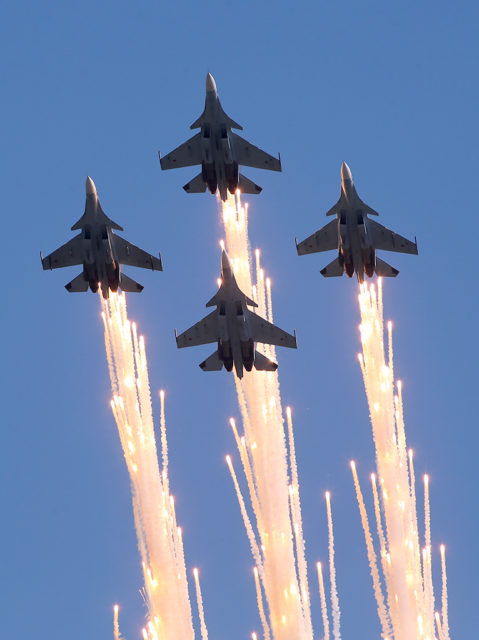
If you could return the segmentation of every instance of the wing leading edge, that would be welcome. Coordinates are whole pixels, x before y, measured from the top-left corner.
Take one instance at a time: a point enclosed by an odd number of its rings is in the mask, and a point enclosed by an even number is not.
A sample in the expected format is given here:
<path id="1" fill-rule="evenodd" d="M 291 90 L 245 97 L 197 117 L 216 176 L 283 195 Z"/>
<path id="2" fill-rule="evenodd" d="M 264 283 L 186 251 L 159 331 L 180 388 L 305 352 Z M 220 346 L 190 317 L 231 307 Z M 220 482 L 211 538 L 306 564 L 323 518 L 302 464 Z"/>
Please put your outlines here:
<path id="1" fill-rule="evenodd" d="M 44 270 L 79 265 L 83 263 L 82 233 L 80 233 L 72 239 L 44 258 L 42 258 L 42 265 Z"/>
<path id="2" fill-rule="evenodd" d="M 378 223 L 368 218 L 368 231 L 371 231 L 372 241 L 375 249 L 391 251 L 417 255 L 418 253 L 417 244 L 390 230 Z"/>
<path id="3" fill-rule="evenodd" d="M 120 264 L 144 268 L 161 271 L 163 270 L 161 258 L 157 258 L 117 235 L 113 235 L 113 240 L 115 257 Z"/>
<path id="4" fill-rule="evenodd" d="M 232 131 L 231 135 L 237 162 L 240 165 L 276 171 L 282 171 L 280 159 L 270 155 L 249 142 L 240 136 L 233 132 Z"/>
<path id="5" fill-rule="evenodd" d="M 217 341 L 218 336 L 217 316 L 218 312 L 216 308 L 215 310 L 181 334 L 176 336 L 176 340 L 178 348 L 182 348 L 186 347 L 212 343 Z"/>
<path id="6" fill-rule="evenodd" d="M 297 245 L 297 249 L 298 255 L 302 255 L 330 250 L 337 249 L 339 244 L 338 233 L 338 223 L 336 218 L 322 228 L 298 244 Z"/>
<path id="7" fill-rule="evenodd" d="M 288 333 L 253 312 L 248 310 L 247 313 L 247 319 L 251 332 L 251 337 L 255 343 L 256 342 L 278 346 L 282 346 L 292 348 L 297 348 L 296 336 Z"/>
<path id="8" fill-rule="evenodd" d="M 201 164 L 202 160 L 201 135 L 201 132 L 191 138 L 171 152 L 162 158 L 160 153 L 160 165 L 163 170 L 186 167 Z"/>

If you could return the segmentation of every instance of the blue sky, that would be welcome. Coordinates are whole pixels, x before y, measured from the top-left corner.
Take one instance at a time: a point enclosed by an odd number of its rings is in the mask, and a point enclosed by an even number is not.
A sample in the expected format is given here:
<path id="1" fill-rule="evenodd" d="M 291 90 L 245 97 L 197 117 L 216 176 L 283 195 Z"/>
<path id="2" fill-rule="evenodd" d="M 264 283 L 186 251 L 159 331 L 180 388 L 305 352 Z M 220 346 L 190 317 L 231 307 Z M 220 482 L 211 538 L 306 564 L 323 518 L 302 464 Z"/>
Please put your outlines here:
<path id="1" fill-rule="evenodd" d="M 68 295 L 62 286 L 77 274 L 74 269 L 42 273 L 39 257 L 71 238 L 70 228 L 83 212 L 85 175 L 95 179 L 104 211 L 125 228 L 125 237 L 152 252 L 162 251 L 164 273 L 126 272 L 146 286 L 141 296 L 129 296 L 130 313 L 146 336 L 152 388 L 166 388 L 171 480 L 184 533 L 188 567 L 200 567 L 210 637 L 240 639 L 259 627 L 249 549 L 223 456 L 235 450 L 227 419 L 238 414 L 232 376 L 203 373 L 197 366 L 208 351 L 177 352 L 172 330 L 186 328 L 201 317 L 219 274 L 221 226 L 214 197 L 186 195 L 181 188 L 196 170 L 161 173 L 157 155 L 182 143 L 203 107 L 205 73 L 213 72 L 225 111 L 244 126 L 244 136 L 271 153 L 282 152 L 283 174 L 247 170 L 245 174 L 265 188 L 260 197 L 250 197 L 250 233 L 272 280 L 275 318 L 280 327 L 297 330 L 299 351 L 278 354 L 283 401 L 293 407 L 316 636 L 320 630 L 320 612 L 312 563 L 327 556 L 324 490 L 332 490 L 343 637 L 380 637 L 363 538 L 348 462 L 354 456 L 364 483 L 374 464 L 370 425 L 356 354 L 359 348 L 356 282 L 324 279 L 318 274 L 330 256 L 298 258 L 293 243 L 325 224 L 324 212 L 338 199 L 341 161 L 350 164 L 360 197 L 381 213 L 380 222 L 418 241 L 420 256 L 383 256 L 402 272 L 385 286 L 385 313 L 395 323 L 396 371 L 404 382 L 408 442 L 416 451 L 416 472 L 431 474 L 433 541 L 447 544 L 451 630 L 454 637 L 469 637 L 477 624 L 479 517 L 476 496 L 478 316 L 477 275 L 477 173 L 478 167 L 477 4 L 473 2 L 259 2 L 57 1 L 4 1 L 0 16 L 2 116 L 0 120 L 4 291 L 3 444 L 0 455 L 2 522 L 0 533 L 1 637 L 111 638 L 112 604 L 120 602 L 122 631 L 129 640 L 137 637 L 145 614 L 138 591 L 141 581 L 127 474 L 109 405 L 110 394 L 98 301 L 94 295 Z"/>

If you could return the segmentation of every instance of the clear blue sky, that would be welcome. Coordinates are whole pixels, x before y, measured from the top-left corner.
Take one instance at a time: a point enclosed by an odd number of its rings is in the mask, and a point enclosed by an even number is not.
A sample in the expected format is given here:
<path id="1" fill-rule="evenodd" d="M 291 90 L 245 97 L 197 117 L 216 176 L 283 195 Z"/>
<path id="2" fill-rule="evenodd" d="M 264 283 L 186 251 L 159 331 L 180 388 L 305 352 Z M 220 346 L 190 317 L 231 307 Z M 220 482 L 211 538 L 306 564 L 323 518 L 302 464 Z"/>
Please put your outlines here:
<path id="1" fill-rule="evenodd" d="M 297 257 L 293 237 L 304 238 L 325 223 L 324 213 L 338 198 L 341 161 L 350 164 L 360 196 L 381 214 L 380 222 L 418 241 L 420 256 L 383 256 L 402 272 L 385 286 L 386 315 L 395 322 L 396 370 L 404 382 L 408 442 L 416 451 L 416 473 L 430 472 L 436 578 L 439 542 L 447 543 L 451 635 L 465 639 L 477 627 L 479 516 L 477 506 L 478 219 L 477 204 L 478 139 L 477 34 L 479 12 L 476 2 L 352 2 L 257 2 L 59 1 L 5 0 L 0 13 L 2 116 L 0 120 L 2 209 L 3 337 L 0 566 L 1 638 L 111 638 L 112 603 L 120 602 L 122 631 L 129 640 L 137 638 L 145 614 L 138 591 L 141 581 L 127 474 L 109 405 L 110 394 L 97 297 L 68 294 L 62 286 L 77 274 L 74 269 L 42 273 L 38 251 L 49 252 L 71 237 L 70 227 L 83 212 L 85 176 L 94 177 L 105 212 L 125 228 L 125 237 L 148 250 L 163 252 L 164 273 L 126 272 L 146 286 L 141 296 L 129 295 L 130 313 L 146 336 L 153 389 L 166 388 L 171 480 L 184 533 L 188 567 L 200 567 L 210 637 L 240 640 L 259 627 L 248 544 L 223 457 L 235 448 L 226 420 L 238 413 L 231 375 L 205 375 L 197 366 L 208 350 L 177 352 L 172 330 L 185 328 L 201 317 L 219 274 L 221 228 L 214 197 L 186 195 L 181 188 L 196 169 L 161 173 L 157 155 L 182 143 L 203 107 L 205 74 L 213 72 L 225 110 L 244 126 L 245 137 L 272 153 L 282 152 L 283 174 L 246 170 L 245 174 L 265 188 L 259 197 L 250 197 L 251 234 L 273 283 L 275 320 L 285 330 L 298 329 L 299 352 L 278 352 L 283 400 L 293 406 L 316 635 L 321 626 L 313 562 L 327 556 L 324 490 L 332 490 L 343 638 L 380 636 L 364 544 L 348 462 L 354 456 L 364 483 L 374 464 L 368 413 L 356 356 L 359 346 L 355 281 L 323 279 L 318 272 L 333 256 Z"/>

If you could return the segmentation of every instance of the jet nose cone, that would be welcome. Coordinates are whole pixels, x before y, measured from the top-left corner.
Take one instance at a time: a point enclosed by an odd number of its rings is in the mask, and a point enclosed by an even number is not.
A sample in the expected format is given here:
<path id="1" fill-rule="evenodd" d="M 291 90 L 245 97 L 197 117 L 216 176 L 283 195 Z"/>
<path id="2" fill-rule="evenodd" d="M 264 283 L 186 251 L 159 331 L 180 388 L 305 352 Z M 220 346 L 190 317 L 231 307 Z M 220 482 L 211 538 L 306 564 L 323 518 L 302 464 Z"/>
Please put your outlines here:
<path id="1" fill-rule="evenodd" d="M 89 195 L 95 195 L 97 192 L 95 184 L 93 180 L 88 176 L 87 175 L 86 184 L 86 194 Z"/>
<path id="2" fill-rule="evenodd" d="M 206 91 L 208 92 L 212 92 L 216 93 L 217 91 L 216 84 L 214 79 L 210 72 L 209 74 L 208 72 L 206 79 Z"/>
<path id="3" fill-rule="evenodd" d="M 343 161 L 341 168 L 341 173 L 342 181 L 348 180 L 352 182 L 352 174 L 350 169 L 348 165 L 344 162 Z"/>

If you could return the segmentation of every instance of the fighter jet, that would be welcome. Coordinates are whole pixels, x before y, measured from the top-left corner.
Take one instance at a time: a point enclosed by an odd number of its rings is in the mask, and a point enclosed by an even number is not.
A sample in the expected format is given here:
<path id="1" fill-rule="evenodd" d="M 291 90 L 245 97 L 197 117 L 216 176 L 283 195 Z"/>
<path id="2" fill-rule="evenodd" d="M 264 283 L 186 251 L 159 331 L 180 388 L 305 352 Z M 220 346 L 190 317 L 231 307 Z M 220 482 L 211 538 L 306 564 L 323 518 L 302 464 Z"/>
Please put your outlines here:
<path id="1" fill-rule="evenodd" d="M 396 277 L 399 271 L 376 256 L 376 250 L 392 251 L 418 255 L 417 242 L 412 242 L 367 217 L 380 215 L 360 199 L 355 188 L 350 168 L 344 161 L 341 168 L 341 191 L 339 200 L 325 215 L 336 215 L 335 219 L 302 242 L 296 244 L 298 255 L 306 254 L 337 249 L 339 253 L 337 258 L 320 271 L 324 277 L 342 276 L 344 271 L 349 278 L 356 272 L 358 282 L 363 283 L 365 276 L 372 277 L 375 272 L 378 276 L 389 277 Z"/>
<path id="2" fill-rule="evenodd" d="M 239 187 L 241 193 L 258 194 L 263 189 L 239 173 L 239 165 L 272 170 L 281 172 L 281 161 L 256 147 L 232 131 L 232 129 L 242 130 L 242 127 L 233 120 L 224 112 L 219 99 L 215 81 L 209 72 L 206 79 L 206 96 L 204 113 L 189 127 L 194 130 L 200 127 L 201 131 L 163 158 L 159 152 L 161 166 L 163 170 L 197 165 L 201 165 L 201 173 L 194 178 L 183 187 L 187 193 L 204 193 L 207 187 L 213 195 L 218 188 L 222 201 L 227 200 L 227 192 L 234 194 Z"/>
<path id="3" fill-rule="evenodd" d="M 256 342 L 293 348 L 297 348 L 296 336 L 287 333 L 247 308 L 259 306 L 255 302 L 246 296 L 238 287 L 228 255 L 222 251 L 222 268 L 220 289 L 206 305 L 208 307 L 217 306 L 214 311 L 180 335 L 175 334 L 178 348 L 193 346 L 217 342 L 219 349 L 199 365 L 203 371 L 214 371 L 221 370 L 223 366 L 230 372 L 234 367 L 238 377 L 243 378 L 243 369 L 251 372 L 253 365 L 257 370 L 268 371 L 275 371 L 279 365 L 254 349 Z"/>
<path id="4" fill-rule="evenodd" d="M 91 178 L 86 178 L 86 202 L 84 214 L 71 229 L 81 231 L 78 235 L 45 258 L 41 257 L 44 270 L 77 265 L 83 265 L 83 271 L 65 287 L 70 292 L 86 292 L 89 286 L 92 292 L 97 292 L 99 287 L 105 300 L 109 297 L 109 291 L 117 292 L 119 286 L 125 292 L 141 292 L 144 287 L 121 272 L 122 264 L 162 271 L 162 259 L 149 254 L 115 234 L 113 230 L 123 231 L 123 228 L 106 216 L 100 204 L 95 184 Z"/>

